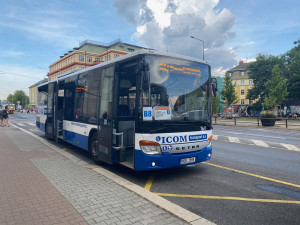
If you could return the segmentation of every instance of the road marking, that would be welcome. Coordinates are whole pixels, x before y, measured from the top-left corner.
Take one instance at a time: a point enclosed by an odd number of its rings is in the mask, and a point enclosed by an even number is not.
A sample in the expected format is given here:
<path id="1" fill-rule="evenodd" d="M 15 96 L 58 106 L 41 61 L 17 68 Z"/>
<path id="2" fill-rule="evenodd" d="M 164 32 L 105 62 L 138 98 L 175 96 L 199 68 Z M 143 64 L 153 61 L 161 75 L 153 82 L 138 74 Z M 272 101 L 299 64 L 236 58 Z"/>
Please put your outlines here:
<path id="1" fill-rule="evenodd" d="M 282 139 L 286 139 L 286 138 L 275 136 L 269 136 L 263 135 L 251 134 L 247 133 L 247 136 L 254 136 L 265 137 L 269 138 Z M 234 134 L 246 134 L 244 133 L 232 132 L 224 130 L 224 132 Z"/>
<path id="2" fill-rule="evenodd" d="M 263 141 L 259 140 L 255 140 L 251 139 L 252 143 L 253 141 L 255 145 L 265 147 L 269 147 L 269 145 Z"/>
<path id="3" fill-rule="evenodd" d="M 280 143 L 281 145 L 289 150 L 300 151 L 300 149 L 297 147 L 293 145 L 289 144 Z"/>
<path id="4" fill-rule="evenodd" d="M 250 176 L 256 177 L 261 179 L 268 180 L 274 182 L 283 184 L 294 187 L 300 188 L 300 185 L 287 182 L 278 180 L 271 178 L 266 177 L 255 174 L 250 173 L 234 169 L 213 164 L 207 162 L 203 162 L 201 163 L 205 164 L 219 168 L 220 168 L 236 172 L 242 174 L 244 174 Z"/>
<path id="5" fill-rule="evenodd" d="M 40 131 L 37 129 L 29 129 L 30 131 L 35 132 Z"/>
<path id="6" fill-rule="evenodd" d="M 23 127 L 24 126 L 26 125 L 22 123 L 18 123 L 18 125 Z"/>
<path id="7" fill-rule="evenodd" d="M 239 139 L 235 137 L 229 137 L 228 136 L 229 142 L 240 143 Z"/>
<path id="8" fill-rule="evenodd" d="M 36 126 L 36 123 L 27 123 L 27 124 L 32 126 Z"/>
<path id="9" fill-rule="evenodd" d="M 264 199 L 246 198 L 237 197 L 223 196 L 214 196 L 200 195 L 196 195 L 178 194 L 160 193 L 153 193 L 161 196 L 172 197 L 191 198 L 211 199 L 223 200 L 227 200 L 246 201 L 259 202 L 276 203 L 295 204 L 300 204 L 300 201 L 283 200 L 269 199 Z"/>
<path id="10" fill-rule="evenodd" d="M 144 188 L 149 191 L 150 191 L 154 177 L 155 174 L 153 173 L 152 172 L 148 179 Z"/>

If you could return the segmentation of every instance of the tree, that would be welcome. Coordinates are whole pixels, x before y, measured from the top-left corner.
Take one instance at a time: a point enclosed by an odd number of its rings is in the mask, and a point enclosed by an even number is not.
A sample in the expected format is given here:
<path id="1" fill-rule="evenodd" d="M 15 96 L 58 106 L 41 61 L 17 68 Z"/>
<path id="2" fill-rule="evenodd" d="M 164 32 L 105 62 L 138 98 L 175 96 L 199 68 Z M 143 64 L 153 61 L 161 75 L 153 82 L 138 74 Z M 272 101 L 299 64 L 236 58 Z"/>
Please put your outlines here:
<path id="1" fill-rule="evenodd" d="M 235 88 L 236 85 L 232 83 L 231 75 L 228 73 L 227 72 L 224 78 L 224 87 L 221 93 L 222 98 L 227 106 L 227 107 L 238 102 L 238 97 L 236 93 Z"/>
<path id="2" fill-rule="evenodd" d="M 246 98 L 249 99 L 253 100 L 255 99 L 259 99 L 260 104 L 264 102 L 265 97 L 268 93 L 268 91 L 265 87 L 265 83 L 272 77 L 272 69 L 273 69 L 275 65 L 279 65 L 279 68 L 284 68 L 284 57 L 270 56 L 263 55 L 259 55 L 256 59 L 256 61 L 250 64 L 248 68 L 249 70 L 249 78 L 253 80 L 253 82 L 254 86 L 249 90 Z"/>
<path id="3" fill-rule="evenodd" d="M 17 101 L 20 101 L 20 104 L 23 105 L 27 105 L 29 102 L 29 98 L 23 90 L 16 90 L 13 95 L 11 94 L 8 95 L 7 99 L 10 103 L 17 104 Z"/>
<path id="4" fill-rule="evenodd" d="M 219 112 L 220 106 L 220 102 L 218 97 L 212 96 L 212 113 L 215 114 Z"/>
<path id="5" fill-rule="evenodd" d="M 288 90 L 289 95 L 288 96 L 289 99 L 299 99 L 300 97 L 300 44 L 300 40 L 296 42 L 293 43 L 298 44 L 297 46 L 293 48 L 284 55 L 285 63 L 285 72 L 287 76 L 288 80 L 287 84 Z"/>
<path id="6" fill-rule="evenodd" d="M 7 101 L 11 103 L 14 103 L 15 102 L 14 95 L 13 94 L 9 94 L 7 97 Z"/>
<path id="7" fill-rule="evenodd" d="M 264 103 L 266 108 L 268 109 L 272 109 L 277 105 L 281 104 L 286 98 L 288 96 L 287 85 L 287 79 L 285 78 L 281 75 L 281 71 L 278 65 L 275 65 L 273 69 L 272 70 L 272 76 L 270 80 L 269 80 L 265 83 L 266 89 L 268 94 L 264 97 Z"/>

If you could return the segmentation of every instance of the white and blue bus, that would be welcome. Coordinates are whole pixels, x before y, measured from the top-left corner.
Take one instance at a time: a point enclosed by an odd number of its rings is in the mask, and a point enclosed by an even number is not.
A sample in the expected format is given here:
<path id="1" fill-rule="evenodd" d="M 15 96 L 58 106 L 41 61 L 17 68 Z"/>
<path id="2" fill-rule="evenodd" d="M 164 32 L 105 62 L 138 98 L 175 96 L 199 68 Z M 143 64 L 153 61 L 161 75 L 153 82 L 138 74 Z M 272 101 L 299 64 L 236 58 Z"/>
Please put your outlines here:
<path id="1" fill-rule="evenodd" d="M 61 76 L 57 79 L 39 86 L 37 117 L 36 124 L 51 139 L 61 139 L 90 152 L 95 162 L 103 161 L 110 164 L 121 164 L 137 171 L 150 170 L 178 167 L 202 162 L 211 159 L 212 149 L 211 97 L 214 91 L 211 83 L 210 66 L 204 61 L 189 57 L 143 49 L 101 64 Z"/>

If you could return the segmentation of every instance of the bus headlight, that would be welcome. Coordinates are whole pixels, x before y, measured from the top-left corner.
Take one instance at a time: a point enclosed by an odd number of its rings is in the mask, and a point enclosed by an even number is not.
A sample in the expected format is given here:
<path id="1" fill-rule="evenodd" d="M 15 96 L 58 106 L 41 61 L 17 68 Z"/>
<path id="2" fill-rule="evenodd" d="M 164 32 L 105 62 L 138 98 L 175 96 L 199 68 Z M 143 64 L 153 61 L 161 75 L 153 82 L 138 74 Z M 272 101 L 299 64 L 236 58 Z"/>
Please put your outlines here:
<path id="1" fill-rule="evenodd" d="M 159 143 L 151 141 L 145 140 L 141 140 L 139 143 L 142 151 L 146 154 L 152 155 L 156 155 L 161 154 L 161 149 Z"/>
<path id="2" fill-rule="evenodd" d="M 207 148 L 210 148 L 212 144 L 211 141 L 212 143 L 213 135 L 212 135 L 207 139 L 208 143 Z"/>

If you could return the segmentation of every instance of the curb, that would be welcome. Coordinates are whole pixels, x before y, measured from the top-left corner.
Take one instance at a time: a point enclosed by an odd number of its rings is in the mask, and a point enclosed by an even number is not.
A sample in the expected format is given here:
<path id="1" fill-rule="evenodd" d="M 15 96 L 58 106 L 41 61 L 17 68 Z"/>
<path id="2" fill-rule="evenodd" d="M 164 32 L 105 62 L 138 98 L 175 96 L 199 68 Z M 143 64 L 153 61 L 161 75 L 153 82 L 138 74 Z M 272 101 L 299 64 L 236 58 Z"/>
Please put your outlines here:
<path id="1" fill-rule="evenodd" d="M 90 169 L 104 176 L 118 184 L 123 187 L 133 192 L 154 204 L 167 211 L 177 217 L 193 225 L 213 225 L 216 224 L 199 216 L 171 202 L 162 197 L 155 194 L 117 175 L 99 166 L 94 166 Z M 86 168 L 89 168 L 89 164 L 82 160 L 81 160 L 69 153 L 64 151 L 52 144 L 40 137 L 22 128 L 15 125 L 15 124 L 9 123 L 14 127 L 30 135 L 45 145 L 57 152 L 63 155 L 75 163 Z"/>

